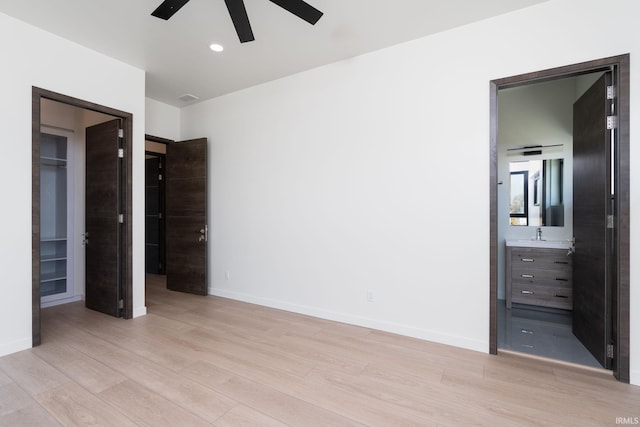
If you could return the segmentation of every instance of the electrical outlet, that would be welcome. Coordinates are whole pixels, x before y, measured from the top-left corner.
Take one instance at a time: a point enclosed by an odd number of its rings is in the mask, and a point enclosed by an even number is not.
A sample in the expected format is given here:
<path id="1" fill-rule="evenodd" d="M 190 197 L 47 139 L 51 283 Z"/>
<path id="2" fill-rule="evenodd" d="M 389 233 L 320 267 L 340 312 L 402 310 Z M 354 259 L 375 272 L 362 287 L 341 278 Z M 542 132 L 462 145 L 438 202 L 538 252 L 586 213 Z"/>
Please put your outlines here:
<path id="1" fill-rule="evenodd" d="M 373 291 L 371 290 L 367 290 L 366 297 L 368 302 L 374 302 L 375 300 L 375 296 Z"/>

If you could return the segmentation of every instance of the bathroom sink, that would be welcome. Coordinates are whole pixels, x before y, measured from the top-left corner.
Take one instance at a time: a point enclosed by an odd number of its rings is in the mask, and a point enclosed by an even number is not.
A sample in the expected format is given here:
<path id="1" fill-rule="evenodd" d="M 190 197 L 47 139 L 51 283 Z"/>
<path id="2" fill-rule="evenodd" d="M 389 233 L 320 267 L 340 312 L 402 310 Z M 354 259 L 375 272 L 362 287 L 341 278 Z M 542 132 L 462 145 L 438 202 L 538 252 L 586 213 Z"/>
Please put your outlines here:
<path id="1" fill-rule="evenodd" d="M 506 246 L 529 247 L 549 248 L 560 249 L 570 249 L 572 246 L 572 242 L 565 240 L 547 240 L 525 239 L 516 239 L 512 240 L 506 240 Z"/>

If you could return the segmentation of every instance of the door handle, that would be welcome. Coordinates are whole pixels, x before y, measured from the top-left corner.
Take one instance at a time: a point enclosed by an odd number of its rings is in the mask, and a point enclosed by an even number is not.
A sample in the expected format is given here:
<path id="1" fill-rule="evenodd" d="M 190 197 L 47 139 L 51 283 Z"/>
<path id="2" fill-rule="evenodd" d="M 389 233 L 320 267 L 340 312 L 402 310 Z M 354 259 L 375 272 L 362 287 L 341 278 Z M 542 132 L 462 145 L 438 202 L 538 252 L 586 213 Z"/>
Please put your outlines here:
<path id="1" fill-rule="evenodd" d="M 208 240 L 208 227 L 206 224 L 203 228 L 199 230 L 200 235 L 198 241 L 199 242 L 207 242 Z"/>

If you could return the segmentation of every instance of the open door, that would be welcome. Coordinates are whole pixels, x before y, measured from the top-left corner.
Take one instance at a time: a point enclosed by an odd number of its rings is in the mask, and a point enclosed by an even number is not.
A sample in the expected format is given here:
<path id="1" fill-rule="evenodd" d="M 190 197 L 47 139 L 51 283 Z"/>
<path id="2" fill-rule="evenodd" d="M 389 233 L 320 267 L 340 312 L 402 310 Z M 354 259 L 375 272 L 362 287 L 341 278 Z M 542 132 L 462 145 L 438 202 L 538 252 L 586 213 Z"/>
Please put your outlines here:
<path id="1" fill-rule="evenodd" d="M 120 318 L 122 306 L 122 269 L 120 257 L 120 248 L 123 238 L 122 234 L 123 220 L 120 216 L 122 207 L 120 186 L 122 181 L 122 159 L 119 155 L 120 143 L 120 118 L 86 128 L 86 207 L 85 230 L 86 266 L 86 285 L 85 295 L 87 307 Z"/>
<path id="2" fill-rule="evenodd" d="M 573 333 L 605 368 L 611 369 L 611 353 L 606 352 L 612 341 L 612 299 L 613 274 L 612 251 L 613 245 L 611 229 L 607 227 L 608 215 L 613 215 L 613 200 L 611 176 L 611 131 L 607 126 L 607 116 L 612 114 L 612 100 L 607 98 L 607 87 L 611 85 L 611 72 L 606 72 L 574 105 L 574 123 L 573 127 L 574 143 L 574 171 L 573 175 L 574 189 L 574 227 L 575 249 L 573 264 Z"/>
<path id="3" fill-rule="evenodd" d="M 207 243 L 208 237 L 207 214 L 207 138 L 167 144 L 166 163 L 166 265 L 167 289 L 202 295 L 207 295 Z"/>

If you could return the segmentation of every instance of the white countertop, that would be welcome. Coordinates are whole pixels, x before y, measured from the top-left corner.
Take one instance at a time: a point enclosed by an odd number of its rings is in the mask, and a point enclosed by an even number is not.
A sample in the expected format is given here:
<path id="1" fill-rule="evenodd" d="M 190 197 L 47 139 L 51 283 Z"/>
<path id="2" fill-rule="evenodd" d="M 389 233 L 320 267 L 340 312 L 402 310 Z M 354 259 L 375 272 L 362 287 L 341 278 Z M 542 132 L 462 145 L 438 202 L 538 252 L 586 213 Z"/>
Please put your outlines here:
<path id="1" fill-rule="evenodd" d="M 564 249 L 570 249 L 572 246 L 572 242 L 567 240 L 546 240 L 524 239 L 517 239 L 515 240 L 506 240 L 506 246 L 519 247 L 536 247 L 541 248 Z"/>

